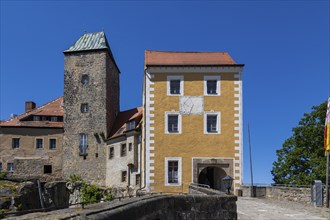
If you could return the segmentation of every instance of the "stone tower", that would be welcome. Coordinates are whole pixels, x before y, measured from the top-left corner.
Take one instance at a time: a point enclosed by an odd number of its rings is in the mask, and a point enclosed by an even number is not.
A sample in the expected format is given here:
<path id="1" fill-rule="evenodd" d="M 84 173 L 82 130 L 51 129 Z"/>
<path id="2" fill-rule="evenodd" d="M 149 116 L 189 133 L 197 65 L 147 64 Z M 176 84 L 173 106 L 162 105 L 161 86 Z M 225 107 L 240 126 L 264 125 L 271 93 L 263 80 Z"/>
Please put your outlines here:
<path id="1" fill-rule="evenodd" d="M 106 176 L 106 145 L 105 140 L 108 136 L 119 111 L 119 71 L 111 51 L 104 32 L 93 33 L 85 34 L 81 37 L 68 49 L 64 53 L 65 57 L 64 68 L 64 126 L 63 149 L 63 175 L 66 179 L 72 174 L 77 174 L 87 181 L 99 185 L 105 185 Z"/>

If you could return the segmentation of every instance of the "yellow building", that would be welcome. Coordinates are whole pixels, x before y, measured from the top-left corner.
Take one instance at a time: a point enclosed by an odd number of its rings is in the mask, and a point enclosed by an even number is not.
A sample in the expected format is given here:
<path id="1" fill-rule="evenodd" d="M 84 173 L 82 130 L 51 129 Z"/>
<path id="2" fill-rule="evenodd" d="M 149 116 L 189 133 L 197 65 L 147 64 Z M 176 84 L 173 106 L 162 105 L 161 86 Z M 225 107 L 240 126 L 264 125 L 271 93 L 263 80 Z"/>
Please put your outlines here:
<path id="1" fill-rule="evenodd" d="M 234 178 L 233 186 L 235 190 L 241 185 L 242 180 L 242 72 L 244 65 L 235 63 L 228 53 L 224 52 L 164 52 L 147 50 L 145 54 L 145 69 L 143 98 L 145 122 L 143 127 L 145 179 L 145 183 L 148 190 L 158 192 L 187 192 L 189 184 L 194 183 L 206 184 L 215 189 L 225 190 L 221 181 L 224 176 L 228 175 Z"/>

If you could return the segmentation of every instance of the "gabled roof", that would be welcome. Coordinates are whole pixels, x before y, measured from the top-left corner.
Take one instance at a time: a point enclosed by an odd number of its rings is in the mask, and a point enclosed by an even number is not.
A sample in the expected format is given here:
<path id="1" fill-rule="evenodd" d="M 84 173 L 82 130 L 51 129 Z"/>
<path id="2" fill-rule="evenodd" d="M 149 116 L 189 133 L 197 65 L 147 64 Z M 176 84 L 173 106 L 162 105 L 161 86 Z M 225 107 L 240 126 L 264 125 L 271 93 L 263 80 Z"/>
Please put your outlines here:
<path id="1" fill-rule="evenodd" d="M 114 126 L 111 132 L 110 131 L 109 139 L 115 138 L 116 137 L 121 136 L 125 134 L 127 130 L 126 128 L 127 122 L 135 120 L 136 129 L 140 128 L 142 120 L 143 111 L 143 107 L 138 107 L 132 109 L 121 112 L 118 113 Z"/>
<path id="2" fill-rule="evenodd" d="M 83 35 L 70 47 L 66 50 L 65 49 L 64 53 L 69 53 L 86 51 L 99 50 L 107 50 L 119 73 L 120 73 L 120 71 L 116 63 L 112 53 L 108 42 L 106 36 L 104 32 L 96 32 L 94 33 L 87 33 Z"/>
<path id="3" fill-rule="evenodd" d="M 64 115 L 64 113 L 62 105 L 63 101 L 63 97 L 59 97 L 59 98 L 45 104 L 30 111 L 14 117 L 8 120 L 4 121 L 0 123 L 0 127 L 40 127 L 59 128 L 63 128 L 63 121 L 37 121 L 25 120 L 35 115 L 36 116 L 60 116 L 60 117 Z"/>
<path id="4" fill-rule="evenodd" d="M 163 65 L 176 66 L 176 65 L 181 66 L 189 66 L 218 65 L 243 65 L 241 64 L 236 64 L 235 62 L 227 52 L 181 52 L 163 51 L 145 50 L 145 66 L 159 66 Z"/>

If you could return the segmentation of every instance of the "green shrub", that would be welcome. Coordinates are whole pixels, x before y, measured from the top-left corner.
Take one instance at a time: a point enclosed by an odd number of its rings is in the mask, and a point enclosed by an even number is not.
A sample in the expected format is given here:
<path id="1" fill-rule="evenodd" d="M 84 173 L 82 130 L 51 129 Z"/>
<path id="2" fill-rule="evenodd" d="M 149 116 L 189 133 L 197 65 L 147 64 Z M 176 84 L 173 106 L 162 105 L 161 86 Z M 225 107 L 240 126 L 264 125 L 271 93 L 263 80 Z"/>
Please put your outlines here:
<path id="1" fill-rule="evenodd" d="M 0 172 L 0 180 L 6 179 L 5 178 L 7 174 L 8 173 Z"/>
<path id="2" fill-rule="evenodd" d="M 96 186 L 94 185 L 88 185 L 85 183 L 83 183 L 82 192 L 82 198 L 84 203 L 87 204 L 91 204 L 96 203 L 100 201 L 102 197 L 102 190 Z"/>

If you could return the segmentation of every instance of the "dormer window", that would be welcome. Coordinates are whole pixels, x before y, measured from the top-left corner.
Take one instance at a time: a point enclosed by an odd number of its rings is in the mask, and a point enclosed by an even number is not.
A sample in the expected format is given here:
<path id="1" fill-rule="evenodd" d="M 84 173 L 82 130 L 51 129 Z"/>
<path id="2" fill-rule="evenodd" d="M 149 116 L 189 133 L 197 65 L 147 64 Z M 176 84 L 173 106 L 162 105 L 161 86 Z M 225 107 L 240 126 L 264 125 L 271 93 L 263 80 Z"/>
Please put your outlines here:
<path id="1" fill-rule="evenodd" d="M 33 121 L 40 121 L 40 116 L 34 115 L 33 117 Z"/>
<path id="2" fill-rule="evenodd" d="M 82 78 L 81 83 L 84 85 L 88 85 L 89 83 L 89 76 L 86 74 L 85 74 L 81 76 L 83 77 Z"/>
<path id="3" fill-rule="evenodd" d="M 134 121 L 130 121 L 126 123 L 126 129 L 127 131 L 130 130 L 137 128 L 136 127 L 135 121 L 133 120 Z"/>

